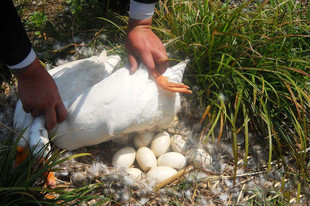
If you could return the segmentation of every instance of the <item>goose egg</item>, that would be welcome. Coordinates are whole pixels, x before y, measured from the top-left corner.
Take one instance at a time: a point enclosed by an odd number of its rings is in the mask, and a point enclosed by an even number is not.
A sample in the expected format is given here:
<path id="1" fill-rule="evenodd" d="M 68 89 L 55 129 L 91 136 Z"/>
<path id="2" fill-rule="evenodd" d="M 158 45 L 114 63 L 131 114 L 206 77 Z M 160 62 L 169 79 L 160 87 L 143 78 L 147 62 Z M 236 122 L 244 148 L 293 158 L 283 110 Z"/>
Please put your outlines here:
<path id="1" fill-rule="evenodd" d="M 129 167 L 134 163 L 135 159 L 135 157 L 136 153 L 134 148 L 130 147 L 126 147 L 117 151 L 114 155 L 112 159 L 112 165 L 115 167 Z"/>
<path id="2" fill-rule="evenodd" d="M 189 163 L 190 162 L 191 162 L 199 166 L 204 168 L 211 165 L 212 163 L 212 158 L 204 149 L 196 148 L 195 149 L 191 149 L 186 152 L 186 155 L 185 155 Z"/>
<path id="3" fill-rule="evenodd" d="M 142 133 L 138 133 L 134 136 L 134 140 L 133 142 L 136 148 L 144 147 L 148 146 L 151 142 L 153 137 L 154 137 L 154 132 L 147 131 Z"/>
<path id="4" fill-rule="evenodd" d="M 173 152 L 177 152 L 183 154 L 185 153 L 187 145 L 187 142 L 185 138 L 181 135 L 176 134 L 171 137 L 171 149 Z"/>
<path id="5" fill-rule="evenodd" d="M 152 168 L 157 166 L 157 163 L 156 158 L 154 154 L 149 148 L 145 147 L 140 147 L 142 148 L 139 148 L 136 154 L 136 156 L 137 162 L 141 169 L 146 172 L 150 170 Z"/>
<path id="6" fill-rule="evenodd" d="M 142 179 L 142 171 L 140 169 L 136 168 L 130 168 L 127 170 L 127 174 L 133 178 L 138 180 Z"/>
<path id="7" fill-rule="evenodd" d="M 158 166 L 168 166 L 177 169 L 181 169 L 185 167 L 186 165 L 186 160 L 185 156 L 179 153 L 175 152 L 170 152 L 163 154 L 158 158 L 157 162 Z"/>
<path id="8" fill-rule="evenodd" d="M 150 170 L 147 174 L 147 178 L 150 180 L 155 180 L 157 183 L 162 182 L 167 179 L 176 174 L 177 172 L 176 170 L 170 167 L 166 166 L 158 166 L 160 167 L 155 167 Z"/>
<path id="9" fill-rule="evenodd" d="M 153 140 L 151 144 L 151 149 L 155 155 L 157 157 L 165 153 L 169 150 L 170 144 L 170 135 L 166 132 L 162 131 L 164 132 L 160 132 L 154 136 Z"/>

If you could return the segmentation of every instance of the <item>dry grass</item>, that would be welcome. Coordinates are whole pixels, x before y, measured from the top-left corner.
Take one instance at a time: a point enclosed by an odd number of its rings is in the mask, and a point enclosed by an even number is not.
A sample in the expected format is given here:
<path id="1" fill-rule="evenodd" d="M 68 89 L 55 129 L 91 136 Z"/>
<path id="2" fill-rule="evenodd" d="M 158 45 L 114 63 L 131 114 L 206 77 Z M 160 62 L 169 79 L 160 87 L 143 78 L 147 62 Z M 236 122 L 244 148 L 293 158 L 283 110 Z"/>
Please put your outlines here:
<path id="1" fill-rule="evenodd" d="M 302 204 L 310 203 L 308 185 L 302 185 L 296 176 L 296 168 L 291 168 L 290 163 L 294 164 L 294 159 L 289 156 L 283 156 L 288 169 L 284 172 L 284 167 L 281 162 L 271 161 L 271 170 L 268 170 L 269 150 L 266 138 L 256 133 L 250 133 L 248 153 L 245 160 L 245 137 L 241 130 L 237 136 L 237 144 L 238 158 L 236 162 L 233 150 L 230 129 L 223 130 L 216 125 L 212 137 L 218 137 L 221 132 L 221 141 L 217 142 L 216 138 L 208 143 L 204 143 L 205 148 L 210 152 L 213 158 L 213 165 L 209 168 L 198 168 L 194 166 L 193 170 L 186 175 L 182 175 L 172 182 L 156 190 L 153 184 L 147 184 L 143 181 L 136 181 L 125 175 L 124 171 L 120 171 L 111 167 L 112 154 L 124 145 L 111 142 L 103 143 L 99 145 L 80 149 L 72 152 L 64 152 L 64 157 L 88 151 L 92 156 L 82 157 L 68 161 L 57 166 L 56 171 L 58 185 L 69 191 L 89 184 L 91 199 L 84 201 L 84 205 L 104 204 L 109 205 L 210 205 L 242 204 L 249 205 L 264 205 L 269 204 L 273 205 Z M 168 129 L 169 134 L 179 133 L 190 136 L 194 146 L 201 137 L 201 126 L 195 123 L 199 121 L 205 109 L 192 109 L 198 107 L 194 104 L 190 104 L 184 100 L 183 109 L 179 115 L 179 121 L 176 126 Z M 54 60 L 62 55 L 73 55 L 79 58 L 81 49 L 73 46 L 69 43 L 63 43 L 57 52 L 46 45 L 53 48 L 51 36 L 43 34 L 37 35 L 30 32 L 35 45 L 51 53 L 40 53 L 43 59 L 49 54 L 49 63 L 53 63 L 50 59 Z M 0 121 L 12 128 L 13 113 L 16 101 L 16 92 L 3 84 L 6 92 L 1 94 L 0 107 Z M 39 10 L 44 11 L 51 21 L 58 25 L 60 30 L 70 28 L 72 38 L 76 35 L 71 29 L 75 22 L 65 17 L 66 25 L 61 23 L 61 18 L 57 18 L 56 13 L 65 7 L 58 5 L 53 15 L 49 16 L 51 1 L 47 5 L 25 4 L 30 11 Z M 90 44 L 84 50 L 90 49 L 91 53 L 101 48 Z M 89 39 L 101 36 L 102 30 L 97 30 L 99 35 L 88 35 L 82 36 Z M 5 137 L 7 133 L 6 129 L 1 128 L 0 137 Z M 306 160 L 310 159 L 309 153 L 307 149 Z M 27 20 L 30 13 L 24 15 Z M 109 44 L 106 40 L 102 40 L 105 44 Z M 244 168 L 244 161 L 248 162 Z M 213 125 L 206 125 L 210 128 Z"/>
<path id="2" fill-rule="evenodd" d="M 91 155 L 69 160 L 55 167 L 58 187 L 68 191 L 90 184 L 91 194 L 93 198 L 84 202 L 84 205 L 104 204 L 109 205 L 202 205 L 211 204 L 215 205 L 230 204 L 271 204 L 284 205 L 287 203 L 297 203 L 297 198 L 300 203 L 305 203 L 309 200 L 306 193 L 301 193 L 298 198 L 295 189 L 298 183 L 294 176 L 294 171 L 292 167 L 291 173 L 285 173 L 283 167 L 280 162 L 273 162 L 271 171 L 267 170 L 268 156 L 268 150 L 262 141 L 256 137 L 252 137 L 247 161 L 248 163 L 246 168 L 243 167 L 244 163 L 244 137 L 240 136 L 238 145 L 239 157 L 237 165 L 237 174 L 235 179 L 234 177 L 235 167 L 233 153 L 230 140 L 224 132 L 222 139 L 219 144 L 215 143 L 204 145 L 206 150 L 210 153 L 213 158 L 213 164 L 208 168 L 199 168 L 194 166 L 186 173 L 180 175 L 170 183 L 165 185 L 156 185 L 143 180 L 137 181 L 126 175 L 124 171 L 113 168 L 111 164 L 111 160 L 114 153 L 125 145 L 111 141 L 94 146 L 82 148 L 72 152 L 65 152 L 62 157 L 67 157 L 74 154 L 85 153 L 90 153 Z M 186 116 L 186 104 L 183 100 L 184 110 L 179 115 L 180 120 L 172 127 L 167 130 L 171 135 L 176 133 L 189 136 L 193 147 L 199 141 L 200 135 L 199 126 L 194 125 L 186 120 L 180 119 Z M 11 104 L 2 105 L 1 111 L 13 111 L 16 102 L 11 100 Z M 8 99 L 12 99 L 12 93 L 8 92 L 7 95 L 2 96 L 1 102 L 8 102 Z M 4 121 L 12 122 L 13 113 L 7 115 Z M 287 159 L 288 166 L 292 159 Z M 54 194 L 56 198 L 58 194 Z M 6 124 L 11 127 L 12 125 Z"/>

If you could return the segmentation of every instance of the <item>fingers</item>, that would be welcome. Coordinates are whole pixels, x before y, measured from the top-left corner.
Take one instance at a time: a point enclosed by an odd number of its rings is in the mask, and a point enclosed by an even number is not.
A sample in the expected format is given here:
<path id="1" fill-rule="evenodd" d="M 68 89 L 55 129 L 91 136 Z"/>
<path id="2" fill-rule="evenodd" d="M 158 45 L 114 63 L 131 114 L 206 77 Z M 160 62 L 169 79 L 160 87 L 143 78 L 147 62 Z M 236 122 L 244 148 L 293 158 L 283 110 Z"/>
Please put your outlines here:
<path id="1" fill-rule="evenodd" d="M 31 111 L 31 106 L 29 105 L 22 104 L 23 108 L 23 109 L 26 113 L 30 113 Z"/>
<path id="2" fill-rule="evenodd" d="M 60 123 L 64 121 L 67 117 L 67 111 L 65 107 L 63 102 L 61 100 L 60 104 L 55 107 L 56 112 L 57 122 Z"/>
<path id="3" fill-rule="evenodd" d="M 47 130 L 49 130 L 53 129 L 56 125 L 58 123 L 60 123 L 64 121 L 67 117 L 67 112 L 65 107 L 62 101 L 60 101 L 60 103 L 54 107 L 45 108 L 47 109 L 44 112 L 46 123 L 45 127 L 46 127 Z"/>
<path id="4" fill-rule="evenodd" d="M 138 67 L 138 64 L 136 58 L 133 53 L 129 52 L 128 53 L 128 58 L 130 66 L 131 66 L 131 70 L 130 70 L 132 74 L 135 73 Z"/>
<path id="5" fill-rule="evenodd" d="M 45 117 L 46 121 L 46 129 L 50 130 L 54 128 L 58 122 L 59 123 L 60 123 L 64 121 L 67 117 L 67 111 L 62 101 L 59 101 L 61 102 L 57 105 L 55 106 L 50 106 L 45 108 L 45 109 L 39 106 L 37 106 L 31 109 L 30 107 L 23 107 L 23 108 L 26 113 L 30 113 L 33 117 L 37 117 L 41 115 L 43 113 Z"/>
<path id="6" fill-rule="evenodd" d="M 23 108 L 26 113 L 30 113 L 33 117 L 37 117 L 38 116 L 43 112 L 43 108 L 39 106 L 34 107 L 34 108 L 29 105 L 23 105 Z"/>
<path id="7" fill-rule="evenodd" d="M 160 50 L 156 50 L 152 52 L 153 59 L 156 64 L 156 69 L 162 74 L 166 71 L 169 65 L 168 58 L 168 57 L 164 48 L 163 47 L 164 51 Z"/>
<path id="8" fill-rule="evenodd" d="M 162 43 L 158 38 L 151 30 L 147 30 L 143 29 L 142 31 L 138 29 L 129 33 L 125 41 L 125 45 L 132 73 L 136 71 L 138 67 L 138 60 L 139 58 L 142 62 L 148 69 L 150 71 L 158 70 L 160 74 L 161 73 L 165 72 L 168 67 L 168 59 L 167 55 L 166 50 Z"/>
<path id="9" fill-rule="evenodd" d="M 57 117 L 56 112 L 54 107 L 49 107 L 45 109 L 44 114 L 46 122 L 45 121 L 45 126 L 47 130 L 51 130 L 52 129 L 56 126 L 57 122 Z"/>
<path id="10" fill-rule="evenodd" d="M 38 117 L 42 112 L 43 111 L 42 108 L 37 108 L 39 107 L 36 108 L 31 110 L 30 112 L 33 117 Z"/>
<path id="11" fill-rule="evenodd" d="M 156 70 L 155 63 L 152 55 L 150 54 L 152 53 L 146 53 L 141 55 L 141 60 L 144 64 L 151 72 Z"/>
<path id="12" fill-rule="evenodd" d="M 167 60 L 163 60 L 163 62 L 156 64 L 158 65 L 157 68 L 162 75 L 167 69 L 169 65 L 169 62 Z"/>
<path id="13" fill-rule="evenodd" d="M 144 64 L 150 71 L 154 71 L 156 70 L 160 73 L 162 74 L 163 73 L 167 70 L 169 64 L 168 59 L 166 52 L 159 49 L 155 50 L 154 50 L 147 52 L 148 51 L 141 53 L 137 55 L 140 56 L 141 60 Z"/>
<path id="14" fill-rule="evenodd" d="M 25 71 L 17 75 L 18 81 L 18 90 L 21 101 L 25 112 L 30 114 L 35 117 L 44 114 L 46 121 L 46 128 L 49 130 L 55 127 L 56 123 L 64 120 L 67 114 L 55 82 L 51 75 L 47 71 L 40 63 L 40 62 L 37 58 L 33 63 L 29 65 Z"/>

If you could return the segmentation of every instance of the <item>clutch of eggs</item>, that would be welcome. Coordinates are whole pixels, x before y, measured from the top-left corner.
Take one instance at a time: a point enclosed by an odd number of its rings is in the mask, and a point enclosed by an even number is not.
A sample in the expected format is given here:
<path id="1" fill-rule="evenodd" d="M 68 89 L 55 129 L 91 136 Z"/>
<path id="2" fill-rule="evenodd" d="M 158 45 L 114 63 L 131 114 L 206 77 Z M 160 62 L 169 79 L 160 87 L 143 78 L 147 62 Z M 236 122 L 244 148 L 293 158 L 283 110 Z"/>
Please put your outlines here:
<path id="1" fill-rule="evenodd" d="M 170 137 L 169 133 L 162 131 L 157 133 L 148 131 L 141 133 L 136 133 L 132 140 L 135 148 L 131 147 L 125 147 L 117 151 L 112 158 L 112 166 L 120 168 L 127 168 L 127 174 L 136 179 L 140 180 L 145 176 L 149 180 L 155 181 L 157 183 L 161 182 L 170 177 L 176 174 L 178 170 L 185 168 L 188 163 L 205 168 L 212 164 L 212 157 L 204 149 L 198 148 L 189 148 L 188 141 L 184 136 L 176 134 Z M 140 168 L 134 168 L 133 165 L 135 161 Z"/>

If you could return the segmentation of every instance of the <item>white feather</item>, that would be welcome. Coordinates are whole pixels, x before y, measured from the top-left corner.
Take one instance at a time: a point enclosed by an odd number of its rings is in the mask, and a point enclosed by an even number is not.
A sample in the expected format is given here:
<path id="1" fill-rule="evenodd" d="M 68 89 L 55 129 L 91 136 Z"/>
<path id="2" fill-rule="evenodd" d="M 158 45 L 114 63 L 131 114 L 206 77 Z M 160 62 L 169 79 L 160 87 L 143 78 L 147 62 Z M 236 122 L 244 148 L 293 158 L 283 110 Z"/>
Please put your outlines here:
<path id="1" fill-rule="evenodd" d="M 174 93 L 158 88 L 154 80 L 150 78 L 147 69 L 141 64 L 139 68 L 132 76 L 128 68 L 124 67 L 111 74 L 120 57 L 114 56 L 107 57 L 104 53 L 99 57 L 92 57 L 87 59 L 75 61 L 61 66 L 51 70 L 51 73 L 54 78 L 68 112 L 67 120 L 57 125 L 55 129 L 49 132 L 50 137 L 57 133 L 57 137 L 53 141 L 57 146 L 63 149 L 71 150 L 86 146 L 94 145 L 128 133 L 162 128 L 166 128 L 173 119 L 180 107 L 180 97 L 178 93 Z M 40 117 L 33 121 L 30 115 L 23 112 L 21 105 L 18 103 L 14 118 L 15 128 L 22 129 L 29 125 L 31 130 L 45 130 L 44 125 L 44 118 Z M 163 74 L 168 77 L 170 81 L 181 82 L 183 74 L 186 64 L 183 62 L 169 69 Z M 31 140 L 32 147 L 35 143 L 43 142 L 42 137 L 38 137 L 37 132 L 33 132 L 25 139 Z M 25 136 L 29 134 L 26 132 Z"/>

